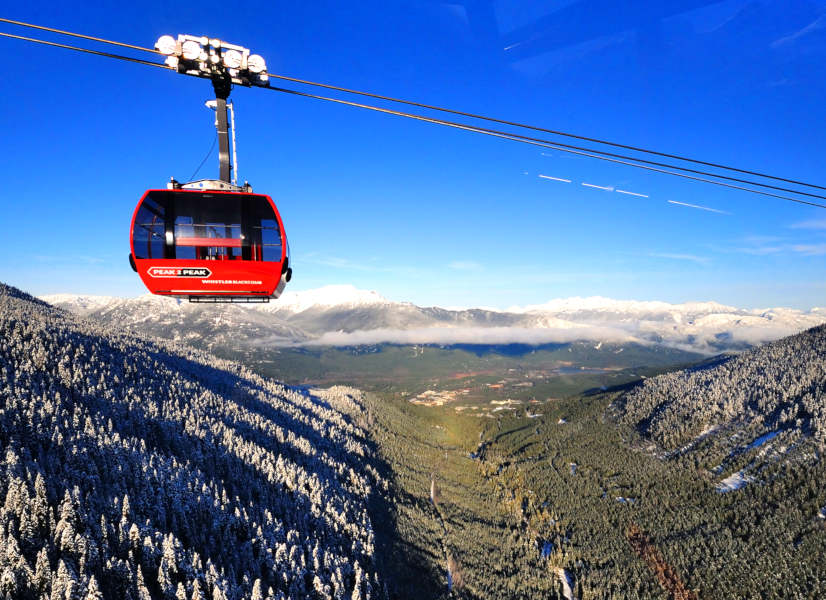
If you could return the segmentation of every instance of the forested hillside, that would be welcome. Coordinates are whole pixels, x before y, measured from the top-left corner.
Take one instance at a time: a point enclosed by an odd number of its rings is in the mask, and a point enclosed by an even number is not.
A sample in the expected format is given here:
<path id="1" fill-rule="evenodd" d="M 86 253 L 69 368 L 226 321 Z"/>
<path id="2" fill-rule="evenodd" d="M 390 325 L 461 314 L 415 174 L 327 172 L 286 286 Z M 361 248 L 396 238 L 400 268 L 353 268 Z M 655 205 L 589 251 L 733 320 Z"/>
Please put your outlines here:
<path id="1" fill-rule="evenodd" d="M 0 596 L 6 598 L 81 599 L 115 598 L 152 599 L 376 598 L 380 589 L 375 566 L 374 535 L 366 504 L 385 483 L 379 476 L 359 422 L 364 409 L 356 391 L 341 388 L 323 392 L 292 389 L 260 377 L 238 365 L 189 350 L 131 336 L 76 318 L 0 283 L 0 517 Z"/>
<path id="2" fill-rule="evenodd" d="M 622 422 L 633 426 L 671 452 L 700 438 L 732 430 L 743 432 L 743 443 L 750 444 L 767 441 L 760 436 L 782 436 L 787 446 L 791 445 L 802 436 L 811 437 L 821 450 L 826 446 L 826 326 L 820 326 L 736 356 L 721 359 L 713 364 L 663 375 L 647 380 L 624 396 L 616 406 Z"/>

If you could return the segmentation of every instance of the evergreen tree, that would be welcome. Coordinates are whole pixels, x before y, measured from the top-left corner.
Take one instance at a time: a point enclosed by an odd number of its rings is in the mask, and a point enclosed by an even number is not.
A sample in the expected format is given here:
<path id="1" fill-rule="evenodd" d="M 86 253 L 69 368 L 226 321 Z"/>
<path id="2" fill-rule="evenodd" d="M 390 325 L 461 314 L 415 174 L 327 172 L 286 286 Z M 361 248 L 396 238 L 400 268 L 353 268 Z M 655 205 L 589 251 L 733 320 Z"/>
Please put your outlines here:
<path id="1" fill-rule="evenodd" d="M 87 591 L 84 600 L 104 600 L 104 596 L 99 589 L 94 574 L 90 578 L 87 588 Z"/>

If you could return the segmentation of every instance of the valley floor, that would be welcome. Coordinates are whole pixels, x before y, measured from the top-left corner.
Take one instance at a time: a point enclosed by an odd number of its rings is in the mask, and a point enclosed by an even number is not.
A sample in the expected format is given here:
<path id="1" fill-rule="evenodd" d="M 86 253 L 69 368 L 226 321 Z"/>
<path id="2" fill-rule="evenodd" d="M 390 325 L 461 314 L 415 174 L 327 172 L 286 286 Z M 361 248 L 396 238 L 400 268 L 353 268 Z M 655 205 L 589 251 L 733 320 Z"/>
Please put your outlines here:
<path id="1" fill-rule="evenodd" d="M 645 446 L 632 432 L 604 418 L 614 394 L 607 393 L 544 404 L 541 418 L 506 416 L 496 420 L 455 414 L 448 408 L 418 406 L 373 394 L 367 400 L 373 420 L 370 427 L 380 453 L 392 471 L 387 521 L 376 525 L 383 571 L 393 598 L 563 598 L 817 598 L 826 593 L 824 522 L 817 513 L 826 503 L 822 464 L 795 460 L 765 465 L 758 480 L 737 491 L 720 494 L 715 477 L 690 455 L 665 459 Z"/>

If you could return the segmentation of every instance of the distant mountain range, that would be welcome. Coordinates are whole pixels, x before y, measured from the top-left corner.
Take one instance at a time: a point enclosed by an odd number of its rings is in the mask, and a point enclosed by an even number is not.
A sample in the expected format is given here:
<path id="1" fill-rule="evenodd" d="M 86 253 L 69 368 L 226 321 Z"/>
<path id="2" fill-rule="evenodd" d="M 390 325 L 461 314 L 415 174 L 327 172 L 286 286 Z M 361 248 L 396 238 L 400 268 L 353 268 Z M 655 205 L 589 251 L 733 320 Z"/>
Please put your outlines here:
<path id="1" fill-rule="evenodd" d="M 663 302 L 614 300 L 600 297 L 557 299 L 544 304 L 498 310 L 478 308 L 456 309 L 417 306 L 411 303 L 391 301 L 374 292 L 343 285 L 283 294 L 282 298 L 267 304 L 245 305 L 206 305 L 148 295 L 130 299 L 112 297 L 59 294 L 43 296 L 42 300 L 98 322 L 137 328 L 143 332 L 181 341 L 195 341 L 207 348 L 217 345 L 240 347 L 250 344 L 276 347 L 317 345 L 352 346 L 388 343 L 424 345 L 481 344 L 485 345 L 565 343 L 575 341 L 658 344 L 689 351 L 711 354 L 731 350 L 740 350 L 787 336 L 826 322 L 826 308 L 814 308 L 808 311 L 786 308 L 742 309 L 711 302 L 672 304 Z"/>

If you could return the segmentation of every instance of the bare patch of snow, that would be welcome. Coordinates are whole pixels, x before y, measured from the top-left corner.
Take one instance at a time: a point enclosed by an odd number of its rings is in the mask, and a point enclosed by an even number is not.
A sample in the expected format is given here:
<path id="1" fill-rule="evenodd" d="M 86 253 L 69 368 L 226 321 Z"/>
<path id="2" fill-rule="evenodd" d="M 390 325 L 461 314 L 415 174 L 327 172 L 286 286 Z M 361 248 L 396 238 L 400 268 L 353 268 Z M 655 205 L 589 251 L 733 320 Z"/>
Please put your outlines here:
<path id="1" fill-rule="evenodd" d="M 573 586 L 574 582 L 573 578 L 567 570 L 562 568 L 556 568 L 555 572 L 561 583 L 563 588 L 563 596 L 568 600 L 575 600 L 575 597 L 573 593 Z"/>
<path id="2" fill-rule="evenodd" d="M 718 492 L 724 493 L 740 489 L 753 480 L 754 479 L 746 475 L 744 471 L 741 470 L 721 480 L 716 486 Z"/>

